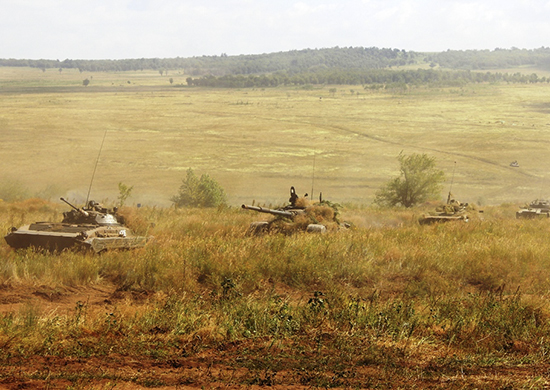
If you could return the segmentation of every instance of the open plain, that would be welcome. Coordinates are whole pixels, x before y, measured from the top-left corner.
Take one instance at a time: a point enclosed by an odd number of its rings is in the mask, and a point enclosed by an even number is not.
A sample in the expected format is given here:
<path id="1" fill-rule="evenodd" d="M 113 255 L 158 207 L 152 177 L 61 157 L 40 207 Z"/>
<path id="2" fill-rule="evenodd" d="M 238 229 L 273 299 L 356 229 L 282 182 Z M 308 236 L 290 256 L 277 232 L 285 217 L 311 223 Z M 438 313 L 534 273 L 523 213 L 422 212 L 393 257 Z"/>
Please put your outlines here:
<path id="1" fill-rule="evenodd" d="M 314 199 L 320 191 L 328 198 L 341 203 L 370 204 L 378 188 L 399 171 L 396 156 L 400 153 L 425 153 L 435 156 L 449 183 L 456 166 L 453 189 L 458 199 L 485 204 L 525 201 L 544 196 L 548 181 L 550 122 L 550 84 L 522 85 L 484 84 L 453 88 L 434 88 L 418 87 L 405 90 L 377 91 L 346 87 L 250 89 L 203 89 L 186 87 L 183 74 L 176 72 L 162 76 L 154 71 L 82 74 L 74 70 L 0 68 L 0 178 L 6 187 L 15 188 L 28 194 L 63 195 L 75 200 L 85 199 L 104 136 L 105 142 L 100 155 L 91 195 L 101 199 L 116 197 L 118 182 L 134 187 L 132 202 L 150 205 L 169 205 L 189 167 L 199 174 L 207 173 L 222 184 L 232 205 L 254 201 L 268 204 L 284 202 L 291 184 L 301 193 L 313 191 Z M 510 167 L 510 162 L 518 160 L 519 168 Z M 91 81 L 87 87 L 83 86 L 83 78 Z"/>
<path id="2" fill-rule="evenodd" d="M 82 205 L 98 161 L 91 197 L 111 205 L 116 201 L 118 182 L 134 187 L 131 198 L 121 210 L 129 226 L 139 234 L 156 237 L 143 249 L 95 254 L 66 251 L 58 254 L 12 249 L 0 241 L 0 389 L 42 389 L 333 388 L 544 389 L 550 387 L 550 239 L 550 219 L 516 220 L 518 205 L 548 194 L 550 85 L 481 84 L 455 88 L 415 88 L 387 92 L 345 87 L 218 90 L 184 87 L 185 75 L 148 72 L 82 74 L 68 71 L 0 68 L 0 227 L 1 231 L 33 221 L 59 221 L 67 207 L 56 199 L 61 194 Z M 279 205 L 287 201 L 290 184 L 302 192 L 322 191 L 325 198 L 342 204 L 340 220 L 352 222 L 353 228 L 321 235 L 304 234 L 251 236 L 245 233 L 250 222 L 270 218 L 233 207 L 214 209 L 177 209 L 168 206 L 188 168 L 211 175 L 226 189 L 231 207 L 251 202 Z M 418 217 L 435 206 L 435 202 L 412 209 L 380 209 L 369 206 L 377 189 L 398 171 L 396 156 L 401 152 L 433 154 L 458 199 L 474 204 L 485 212 L 472 214 L 470 222 L 418 225 Z"/>

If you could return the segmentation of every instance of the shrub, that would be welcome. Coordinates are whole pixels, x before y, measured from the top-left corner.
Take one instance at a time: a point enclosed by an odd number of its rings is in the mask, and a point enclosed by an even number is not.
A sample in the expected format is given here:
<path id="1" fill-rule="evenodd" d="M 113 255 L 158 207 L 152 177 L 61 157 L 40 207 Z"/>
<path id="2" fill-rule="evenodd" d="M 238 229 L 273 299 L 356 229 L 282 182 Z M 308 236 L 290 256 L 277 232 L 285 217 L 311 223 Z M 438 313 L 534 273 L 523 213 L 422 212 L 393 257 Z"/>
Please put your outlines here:
<path id="1" fill-rule="evenodd" d="M 176 207 L 216 207 L 226 204 L 226 195 L 222 187 L 213 179 L 207 174 L 202 174 L 199 179 L 190 167 L 187 172 L 186 176 L 179 190 L 179 193 L 171 198 L 171 200 Z"/>
<path id="2" fill-rule="evenodd" d="M 130 196 L 134 186 L 130 186 L 130 187 L 125 184 L 121 182 L 118 183 L 119 194 L 117 198 L 118 200 L 118 207 L 123 207 L 126 201 Z"/>
<path id="3" fill-rule="evenodd" d="M 406 207 L 411 207 L 431 199 L 438 197 L 441 190 L 441 184 L 444 179 L 444 173 L 436 168 L 435 162 L 435 158 L 424 154 L 416 154 L 414 153 L 409 156 L 400 153 L 397 158 L 400 164 L 400 176 L 390 181 L 381 188 L 376 194 L 375 203 L 381 206 L 395 206 L 400 205 Z"/>

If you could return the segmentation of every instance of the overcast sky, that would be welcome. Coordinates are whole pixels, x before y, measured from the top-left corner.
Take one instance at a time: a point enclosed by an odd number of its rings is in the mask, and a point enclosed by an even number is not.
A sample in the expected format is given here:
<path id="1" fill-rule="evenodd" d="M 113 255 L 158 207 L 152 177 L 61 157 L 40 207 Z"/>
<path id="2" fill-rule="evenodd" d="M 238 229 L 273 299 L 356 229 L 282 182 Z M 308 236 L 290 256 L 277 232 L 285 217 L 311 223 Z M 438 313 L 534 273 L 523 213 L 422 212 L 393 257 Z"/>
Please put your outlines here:
<path id="1" fill-rule="evenodd" d="M 550 0 L 272 0 L 0 0 L 0 58 L 35 59 L 90 59 L 163 58 L 226 54 L 231 55 L 268 53 L 298 49 L 358 46 L 426 51 L 509 48 L 514 47 L 531 49 L 550 46 Z"/>

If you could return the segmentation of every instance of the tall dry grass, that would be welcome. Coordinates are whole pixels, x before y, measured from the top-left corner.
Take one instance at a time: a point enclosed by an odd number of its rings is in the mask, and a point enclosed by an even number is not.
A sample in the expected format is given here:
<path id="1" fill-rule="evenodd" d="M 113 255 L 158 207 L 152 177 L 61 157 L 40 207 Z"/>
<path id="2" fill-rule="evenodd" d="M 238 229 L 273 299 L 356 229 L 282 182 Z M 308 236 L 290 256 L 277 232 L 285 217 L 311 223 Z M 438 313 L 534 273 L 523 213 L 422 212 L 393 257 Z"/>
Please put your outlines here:
<path id="1" fill-rule="evenodd" d="M 263 280 L 305 290 L 327 289 L 333 286 L 359 291 L 374 289 L 383 294 L 405 293 L 422 297 L 439 290 L 491 291 L 502 286 L 512 290 L 519 286 L 524 293 L 543 294 L 550 287 L 546 278 L 548 245 L 545 238 L 549 230 L 547 220 L 519 220 L 502 217 L 510 206 L 505 205 L 486 209 L 484 219 L 473 219 L 468 223 L 455 223 L 421 226 L 416 223 L 417 214 L 385 212 L 387 225 L 380 226 L 379 222 L 325 235 L 306 234 L 250 236 L 246 234 L 248 223 L 265 217 L 232 207 L 216 210 L 157 208 L 122 208 L 128 224 L 137 234 L 155 236 L 154 241 L 145 248 L 127 252 L 112 252 L 98 256 L 69 252 L 54 255 L 31 251 L 13 252 L 4 242 L 0 247 L 3 253 L 3 283 L 28 278 L 69 285 L 84 285 L 105 278 L 114 278 L 129 288 L 133 286 L 157 291 L 172 289 L 180 285 L 176 280 L 185 280 L 192 286 L 199 284 L 213 288 L 226 278 L 232 279 L 245 294 L 254 290 Z M 60 220 L 61 212 L 59 206 L 39 199 L 15 203 L 0 203 L 0 227 L 7 231 L 9 227 L 38 220 Z M 355 209 L 344 214 L 343 219 L 362 221 L 379 217 L 383 212 L 373 209 Z"/>
<path id="2" fill-rule="evenodd" d="M 124 288 L 138 288 L 156 291 L 196 291 L 205 288 L 211 290 L 219 289 L 224 280 L 231 279 L 235 289 L 245 296 L 265 287 L 265 283 L 282 285 L 308 293 L 314 290 L 339 290 L 362 294 L 375 291 L 380 296 L 387 297 L 399 295 L 422 299 L 440 294 L 487 291 L 502 289 L 540 295 L 548 291 L 549 284 L 544 276 L 548 271 L 547 258 L 548 249 L 544 238 L 548 231 L 547 221 L 489 220 L 466 223 L 420 226 L 411 221 L 399 227 L 358 228 L 327 235 L 267 235 L 259 237 L 246 235 L 246 226 L 255 216 L 235 209 L 216 210 L 144 209 L 128 209 L 128 222 L 138 233 L 155 235 L 155 241 L 143 249 L 125 252 L 112 252 L 97 256 L 70 252 L 54 255 L 31 251 L 14 252 L 3 243 L 3 283 L 37 280 L 44 284 L 83 285 L 106 279 L 114 281 Z M 37 209 L 27 208 L 29 202 L 18 205 L 3 206 L 13 208 L 1 221 L 4 228 L 16 220 L 30 219 L 49 214 L 52 218 L 58 215 L 56 208 L 45 203 Z"/>
<path id="3" fill-rule="evenodd" d="M 400 226 L 369 226 L 322 235 L 311 234 L 247 236 L 247 225 L 259 216 L 234 208 L 215 210 L 183 210 L 156 208 L 125 208 L 129 225 L 143 234 L 152 234 L 156 239 L 142 249 L 96 255 L 68 252 L 55 255 L 31 251 L 15 251 L 0 243 L 0 286 L 8 289 L 23 285 L 62 290 L 90 285 L 115 285 L 116 293 L 129 296 L 106 310 L 82 301 L 67 313 L 45 312 L 32 304 L 0 317 L 0 364 L 8 365 L 15 355 L 23 359 L 35 355 L 88 358 L 116 354 L 169 361 L 230 342 L 252 341 L 251 351 L 245 352 L 240 363 L 252 370 L 299 370 L 305 367 L 313 376 L 300 377 L 307 385 L 326 386 L 342 383 L 326 377 L 326 372 L 347 372 L 355 367 L 376 367 L 390 376 L 413 375 L 406 369 L 396 369 L 412 360 L 423 362 L 417 374 L 438 376 L 465 364 L 495 366 L 545 363 L 548 356 L 550 271 L 548 234 L 550 220 L 520 220 L 499 218 L 509 210 L 507 206 L 486 209 L 485 220 L 424 226 L 416 224 L 413 213 L 387 211 L 386 221 L 401 220 Z M 22 204 L 3 204 L 0 224 L 5 227 L 27 207 L 26 220 L 58 215 L 57 206 L 29 201 Z M 356 208 L 355 217 L 364 221 L 380 215 L 383 211 Z M 256 353 L 268 346 L 279 352 L 272 356 Z M 133 293 L 145 297 L 137 301 L 131 298 Z"/>

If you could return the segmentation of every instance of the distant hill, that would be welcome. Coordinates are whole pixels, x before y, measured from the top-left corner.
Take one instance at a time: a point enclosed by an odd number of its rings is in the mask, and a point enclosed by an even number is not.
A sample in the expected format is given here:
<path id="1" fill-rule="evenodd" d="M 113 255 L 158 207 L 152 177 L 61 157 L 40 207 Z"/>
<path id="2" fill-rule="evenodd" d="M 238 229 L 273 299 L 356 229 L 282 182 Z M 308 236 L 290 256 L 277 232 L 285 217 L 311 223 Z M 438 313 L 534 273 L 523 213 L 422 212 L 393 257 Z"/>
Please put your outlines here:
<path id="1" fill-rule="evenodd" d="M 267 54 L 230 56 L 223 54 L 219 56 L 208 56 L 185 58 L 180 57 L 163 59 L 155 58 L 128 59 L 122 60 L 75 60 L 67 59 L 63 61 L 51 60 L 0 59 L 0 66 L 27 66 L 45 69 L 50 68 L 75 68 L 84 71 L 130 71 L 150 69 L 159 70 L 185 69 L 187 73 L 195 76 L 200 75 L 212 75 L 216 76 L 233 75 L 263 74 L 277 71 L 300 72 L 316 67 L 327 68 L 340 68 L 377 69 L 401 65 L 411 64 L 422 60 L 424 56 L 418 53 L 395 49 L 364 48 L 360 47 L 340 48 L 336 47 L 327 49 L 308 49 Z"/>
<path id="2" fill-rule="evenodd" d="M 115 60 L 46 60 L 0 59 L 0 66 L 33 67 L 45 70 L 49 68 L 69 68 L 83 71 L 128 71 L 149 70 L 168 71 L 182 68 L 188 76 L 187 84 L 218 87 L 266 87 L 287 84 L 301 85 L 308 84 L 357 84 L 369 85 L 395 83 L 434 83 L 458 84 L 468 82 L 504 81 L 509 82 L 549 82 L 545 77 L 541 78 L 535 75 L 501 74 L 496 70 L 526 66 L 550 70 L 550 48 L 522 49 L 468 50 L 464 51 L 448 50 L 444 52 L 428 53 L 371 47 L 336 47 L 321 49 L 308 49 L 256 55 L 227 55 L 184 58 L 150 58 Z M 472 75 L 469 71 L 495 71 L 495 75 Z M 438 72 L 429 71 L 438 68 Z"/>
<path id="3" fill-rule="evenodd" d="M 544 69 L 550 70 L 550 48 L 543 48 L 531 50 L 514 48 L 510 49 L 480 50 L 453 51 L 449 50 L 444 52 L 431 54 L 425 56 L 425 60 L 438 65 L 444 68 L 451 69 L 474 70 L 491 70 L 507 68 L 514 68 L 529 65 Z"/>
<path id="4" fill-rule="evenodd" d="M 469 50 L 463 51 L 450 50 L 436 53 L 425 53 L 395 49 L 387 49 L 355 47 L 344 48 L 336 47 L 323 49 L 308 49 L 256 55 L 244 55 L 230 56 L 226 55 L 183 58 L 149 58 L 114 60 L 77 60 L 67 59 L 63 61 L 55 60 L 0 59 L 0 66 L 26 66 L 40 68 L 75 68 L 84 71 L 118 71 L 186 69 L 187 73 L 193 75 L 211 75 L 218 76 L 230 74 L 261 74 L 280 71 L 293 72 L 301 72 L 317 68 L 360 69 L 379 69 L 391 67 L 427 63 L 433 66 L 437 65 L 449 69 L 474 70 L 488 70 L 515 67 L 525 65 L 532 65 L 550 69 L 550 48 L 524 49 Z"/>

